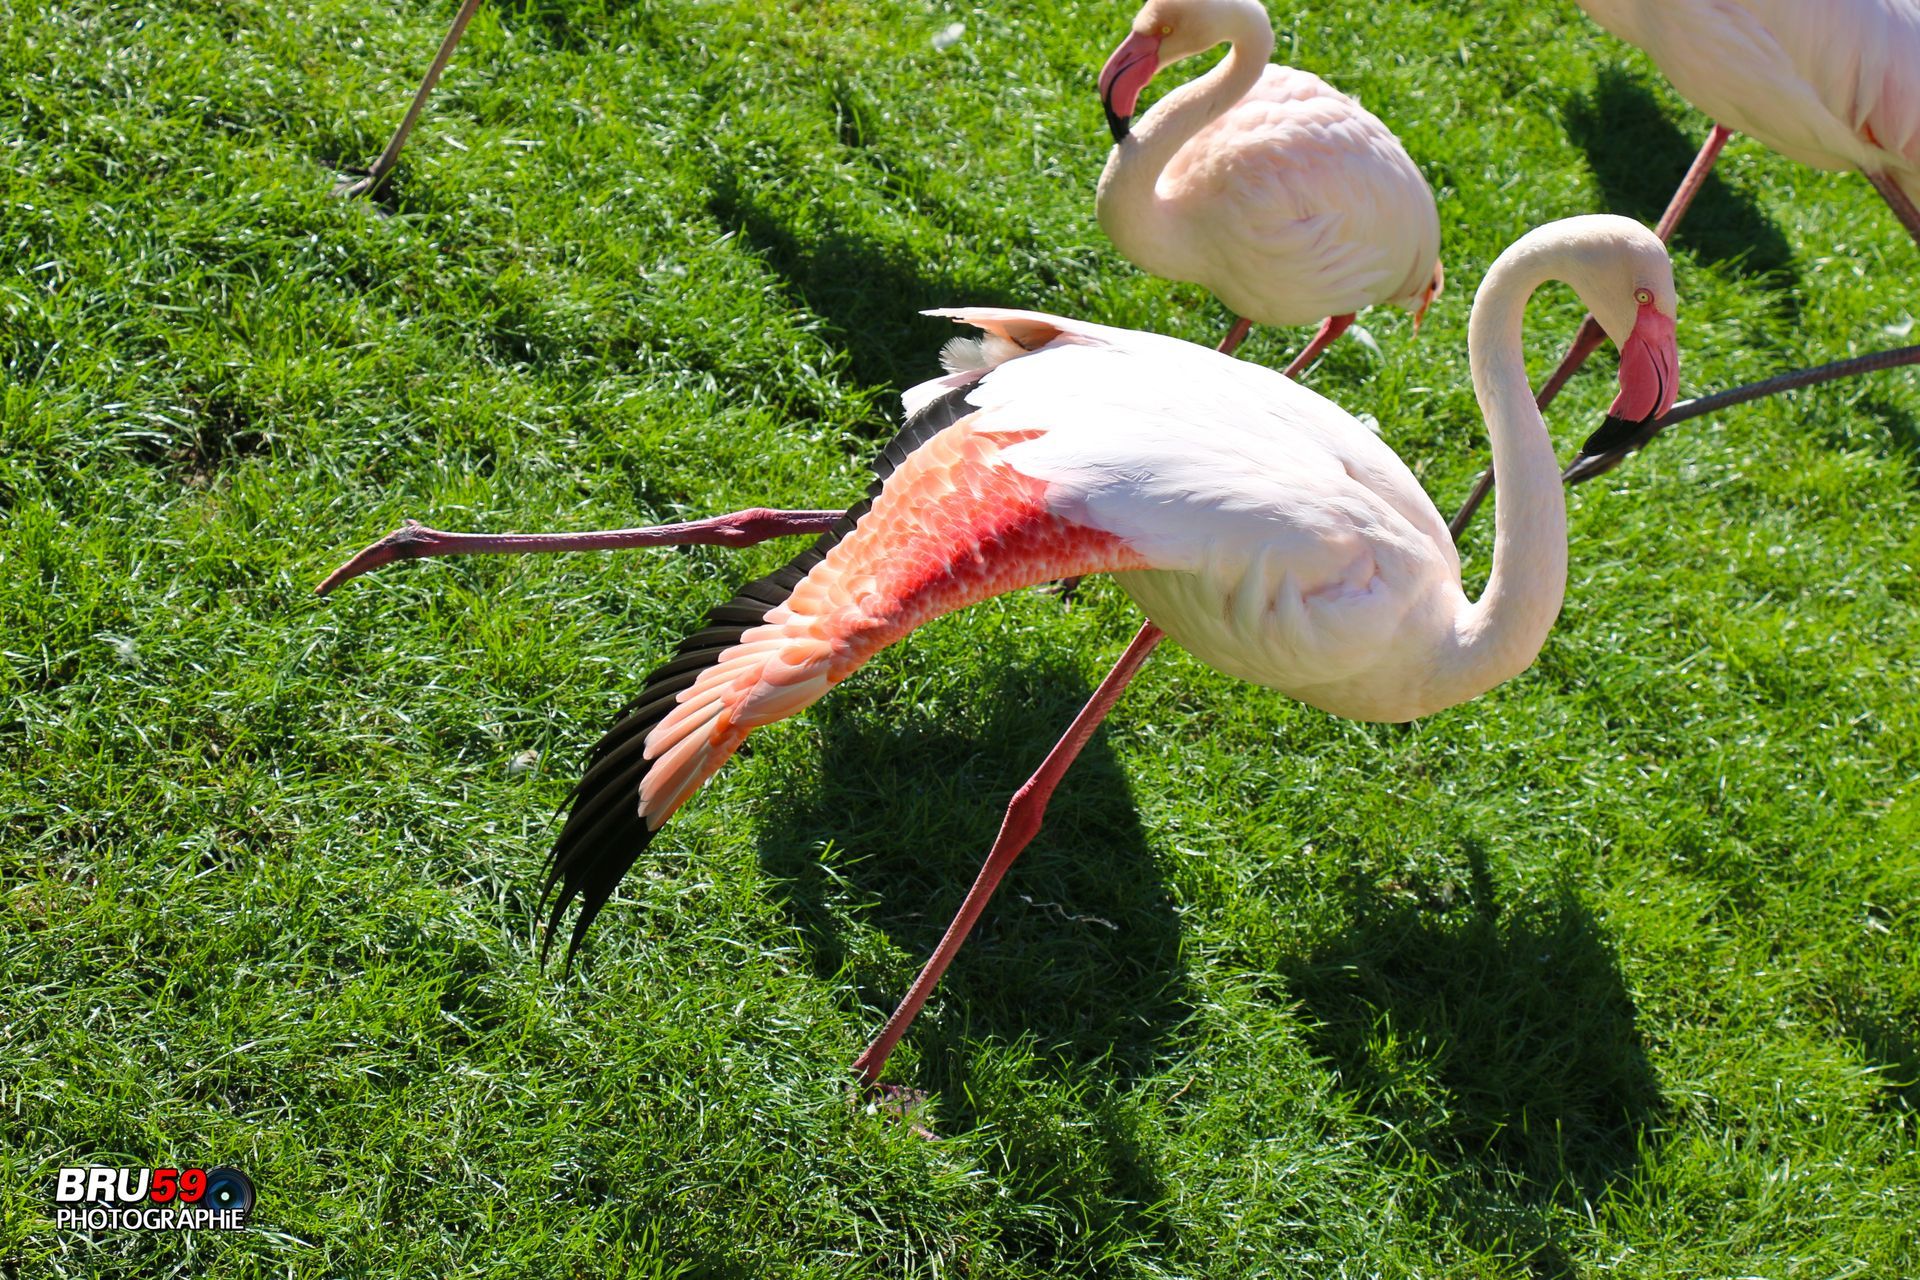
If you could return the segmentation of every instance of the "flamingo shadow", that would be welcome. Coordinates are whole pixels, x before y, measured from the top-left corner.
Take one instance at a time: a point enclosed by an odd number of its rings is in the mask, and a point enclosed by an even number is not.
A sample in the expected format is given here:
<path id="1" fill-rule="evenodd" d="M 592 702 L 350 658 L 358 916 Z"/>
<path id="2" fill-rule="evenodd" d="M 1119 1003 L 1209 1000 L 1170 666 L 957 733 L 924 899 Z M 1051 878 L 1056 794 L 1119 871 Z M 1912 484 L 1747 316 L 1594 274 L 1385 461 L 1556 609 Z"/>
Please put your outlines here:
<path id="1" fill-rule="evenodd" d="M 1593 92 L 1571 98 L 1562 115 L 1571 140 L 1586 152 L 1591 170 L 1608 207 L 1652 225 L 1658 221 L 1705 138 L 1686 137 L 1666 116 L 1652 91 L 1617 66 L 1602 69 Z M 1761 280 L 1785 295 L 1788 306 L 1797 295 L 1798 274 L 1787 238 L 1751 198 L 1732 187 L 1716 171 L 1710 173 L 1674 236 L 1676 245 L 1691 250 L 1705 263 L 1725 266 L 1741 274 Z"/>
<path id="2" fill-rule="evenodd" d="M 785 909 L 805 939 L 814 971 L 826 980 L 850 974 L 864 1010 L 890 1011 L 958 908 L 998 830 L 1008 798 L 1037 765 L 1092 690 L 1063 660 L 1042 658 L 1035 663 L 1002 667 L 958 709 L 902 694 L 830 699 L 815 708 L 823 743 L 817 767 L 769 813 L 761 832 L 761 865 L 784 889 Z M 1189 998 L 1172 898 L 1130 800 L 1129 784 L 1102 729 L 1088 743 L 1052 798 L 1042 831 L 1014 864 L 930 1004 L 907 1035 L 922 1061 L 914 1082 L 942 1092 L 942 1125 L 964 1121 L 974 1040 L 1031 1041 L 1039 1058 L 1070 1077 L 1097 1060 L 1104 1076 L 1126 1083 L 1155 1069 L 1167 1031 L 1188 1015 Z"/>
<path id="3" fill-rule="evenodd" d="M 1352 923 L 1282 972 L 1289 991 L 1316 1025 L 1310 1039 L 1360 1108 L 1397 1132 L 1421 1159 L 1463 1175 L 1439 1180 L 1431 1193 L 1464 1237 L 1481 1246 L 1510 1248 L 1529 1257 L 1537 1277 L 1574 1276 L 1569 1246 L 1557 1238 L 1557 1203 L 1596 1203 L 1645 1159 L 1665 1108 L 1613 949 L 1593 913 L 1569 891 L 1544 901 L 1503 906 L 1477 847 L 1468 846 L 1471 885 L 1462 897 L 1399 885 L 1390 898 L 1370 885 L 1349 890 Z"/>
<path id="4" fill-rule="evenodd" d="M 796 199 L 723 164 L 713 179 L 708 210 L 722 226 L 738 231 L 791 286 L 799 301 L 831 326 L 833 341 L 847 352 L 852 375 L 861 385 L 903 388 L 938 374 L 932 355 L 957 332 L 951 321 L 919 314 L 934 306 L 1024 306 L 987 274 L 941 263 L 873 219 L 864 219 L 872 230 L 852 228 L 832 207 L 814 197 Z M 910 177 L 892 174 L 876 181 L 877 190 L 918 207 L 929 202 Z M 843 143 L 857 125 L 842 125 Z M 948 220 L 934 209 L 936 222 Z"/>

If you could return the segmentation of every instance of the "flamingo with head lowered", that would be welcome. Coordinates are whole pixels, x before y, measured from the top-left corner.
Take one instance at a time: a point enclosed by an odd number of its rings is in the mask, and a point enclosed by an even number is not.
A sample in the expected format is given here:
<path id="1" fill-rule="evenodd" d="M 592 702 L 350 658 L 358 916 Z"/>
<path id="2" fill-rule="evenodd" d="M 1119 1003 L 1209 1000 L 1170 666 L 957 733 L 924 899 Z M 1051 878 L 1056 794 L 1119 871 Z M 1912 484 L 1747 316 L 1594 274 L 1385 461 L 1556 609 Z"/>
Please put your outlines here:
<path id="1" fill-rule="evenodd" d="M 1596 215 L 1551 224 L 1525 235 L 1495 261 L 1476 298 L 1469 329 L 1472 376 L 1503 477 L 1491 576 L 1478 601 L 1464 595 L 1457 554 L 1438 511 L 1397 455 L 1346 411 L 1276 372 L 1171 338 L 1008 309 L 941 312 L 986 333 L 947 345 L 947 375 L 908 391 L 906 426 L 879 459 L 870 498 L 839 516 L 807 552 L 710 612 L 592 750 L 549 864 L 549 943 L 575 901 L 569 958 L 629 867 L 754 730 L 797 713 L 918 626 L 984 598 L 1069 574 L 1109 571 L 1150 618 L 1007 811 L 1002 828 L 953 922 L 885 1028 L 853 1065 L 869 1084 L 955 955 L 1007 868 L 1038 830 L 1050 792 L 1154 646 L 1168 634 L 1205 662 L 1344 718 L 1403 722 L 1471 699 L 1531 664 L 1561 607 L 1567 569 L 1566 510 L 1553 448 L 1527 385 L 1520 332 L 1526 299 L 1549 278 L 1571 283 L 1623 351 L 1615 414 L 1646 421 L 1669 409 L 1676 383 L 1675 292 L 1664 246 L 1629 219 Z M 354 558 L 321 589 L 398 556 L 581 546 L 578 536 L 507 535 L 512 542 L 408 527 Z M 754 511 L 669 528 L 585 536 L 602 542 L 743 541 L 821 527 L 823 513 Z"/>
<path id="2" fill-rule="evenodd" d="M 1098 221 L 1121 253 L 1150 274 L 1204 285 L 1238 316 L 1220 350 L 1231 353 L 1252 325 L 1321 324 L 1313 339 L 1285 371 L 1292 377 L 1305 369 L 1367 306 L 1393 302 L 1420 317 L 1441 288 L 1440 227 L 1432 192 L 1398 140 L 1374 115 L 1312 73 L 1267 62 L 1274 43 L 1271 22 L 1260 0 L 1150 0 L 1135 17 L 1131 33 L 1108 60 L 1097 81 L 1115 141 L 1095 198 Z M 1141 93 L 1159 70 L 1225 42 L 1228 55 L 1204 76 L 1168 94 L 1136 125 L 1132 119 Z"/>
<path id="3" fill-rule="evenodd" d="M 1920 0 L 1577 0 L 1599 24 L 1648 53 L 1683 96 L 1717 120 L 1655 229 L 1663 242 L 1672 236 L 1734 129 L 1746 133 L 1789 158 L 1823 170 L 1857 170 L 1866 177 L 1919 246 L 1920 242 Z M 1920 344 L 1782 375 L 1711 397 L 1684 411 L 1695 417 L 1706 403 L 1735 403 L 1862 372 L 1920 363 Z M 1589 316 L 1537 398 L 1544 409 L 1600 343 L 1603 329 Z M 1497 467 L 1484 473 L 1451 524 L 1458 534 L 1493 483 Z M 1617 441 L 1608 456 L 1621 458 L 1669 424 L 1658 420 Z M 1606 467 L 1570 469 L 1569 480 L 1588 479 Z"/>

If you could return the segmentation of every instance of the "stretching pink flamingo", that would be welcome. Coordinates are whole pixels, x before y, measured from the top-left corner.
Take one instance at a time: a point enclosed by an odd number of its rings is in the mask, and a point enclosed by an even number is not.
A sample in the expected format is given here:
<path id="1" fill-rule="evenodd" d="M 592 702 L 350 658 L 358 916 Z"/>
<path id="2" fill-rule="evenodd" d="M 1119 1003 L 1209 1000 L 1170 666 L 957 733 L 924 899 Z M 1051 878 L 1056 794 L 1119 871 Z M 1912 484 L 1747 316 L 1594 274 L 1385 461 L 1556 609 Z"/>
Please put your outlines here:
<path id="1" fill-rule="evenodd" d="M 1439 221 L 1432 192 L 1396 137 L 1360 104 L 1309 72 L 1267 63 L 1274 44 L 1271 23 L 1260 0 L 1149 0 L 1100 74 L 1098 83 L 1115 143 L 1097 189 L 1096 212 L 1101 226 L 1124 256 L 1153 275 L 1204 285 L 1238 316 L 1220 350 L 1232 353 L 1254 323 L 1287 326 L 1318 322 L 1321 328 L 1285 372 L 1297 376 L 1368 306 L 1393 302 L 1420 318 L 1442 286 Z M 1159 70 L 1225 42 L 1230 52 L 1213 70 L 1162 98 L 1135 128 L 1131 122 L 1140 94 Z"/>
<path id="2" fill-rule="evenodd" d="M 1150 618 L 1033 777 L 1014 796 L 984 866 L 944 937 L 885 1028 L 853 1065 L 869 1085 L 959 948 L 1006 870 L 1037 831 L 1051 790 L 1155 645 L 1169 634 L 1208 664 L 1346 718 L 1403 722 L 1469 699 L 1527 668 L 1562 605 L 1567 563 L 1565 506 L 1555 454 L 1526 382 L 1520 331 L 1527 298 L 1549 278 L 1569 282 L 1622 348 L 1617 416 L 1648 421 L 1670 409 L 1676 383 L 1675 294 L 1665 249 L 1651 233 L 1627 219 L 1594 215 L 1551 224 L 1525 235 L 1495 261 L 1477 295 L 1468 333 L 1473 380 L 1503 476 L 1491 577 L 1478 602 L 1465 597 L 1456 551 L 1438 512 L 1398 456 L 1344 410 L 1280 374 L 1180 340 L 1020 311 L 975 308 L 940 313 L 985 330 L 984 338 L 948 343 L 945 376 L 908 391 L 906 427 L 875 464 L 881 479 L 804 554 L 709 613 L 593 750 L 553 852 L 544 892 L 558 888 L 546 936 L 550 943 L 569 904 L 579 901 L 568 960 L 622 877 L 666 822 L 757 728 L 797 713 L 913 628 L 986 597 L 1068 574 L 1110 571 Z M 365 551 L 322 584 L 322 592 L 388 559 L 414 554 L 578 548 L 581 536 L 460 539 L 409 526 Z M 585 536 L 601 542 L 742 541 L 819 527 L 827 513 L 754 511 L 663 529 Z"/>
<path id="3" fill-rule="evenodd" d="M 1663 241 L 1671 237 L 1734 129 L 1748 134 L 1785 156 L 1823 170 L 1857 170 L 1865 176 L 1920 245 L 1920 23 L 1919 0 L 1581 0 L 1580 5 L 1606 29 L 1647 52 L 1683 96 L 1717 121 L 1655 229 Z M 1540 394 L 1544 407 L 1598 345 L 1603 333 L 1590 316 Z"/>

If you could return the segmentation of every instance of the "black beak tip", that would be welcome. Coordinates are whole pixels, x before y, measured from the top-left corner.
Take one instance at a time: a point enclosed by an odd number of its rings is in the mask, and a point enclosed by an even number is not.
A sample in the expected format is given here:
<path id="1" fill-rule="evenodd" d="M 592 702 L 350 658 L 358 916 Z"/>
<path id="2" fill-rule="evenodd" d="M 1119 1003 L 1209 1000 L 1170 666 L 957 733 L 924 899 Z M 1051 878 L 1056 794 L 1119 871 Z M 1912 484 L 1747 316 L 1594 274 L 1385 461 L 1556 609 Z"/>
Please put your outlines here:
<path id="1" fill-rule="evenodd" d="M 1570 484 L 1580 483 L 1610 471 L 1632 453 L 1647 444 L 1662 428 L 1658 414 L 1642 420 L 1632 420 L 1609 414 L 1598 429 L 1583 444 L 1579 454 L 1563 473 L 1563 479 Z"/>
<path id="2" fill-rule="evenodd" d="M 1107 122 L 1115 144 L 1120 143 L 1128 137 L 1130 132 L 1130 116 L 1123 116 L 1116 113 L 1110 105 L 1105 105 L 1105 111 Z"/>

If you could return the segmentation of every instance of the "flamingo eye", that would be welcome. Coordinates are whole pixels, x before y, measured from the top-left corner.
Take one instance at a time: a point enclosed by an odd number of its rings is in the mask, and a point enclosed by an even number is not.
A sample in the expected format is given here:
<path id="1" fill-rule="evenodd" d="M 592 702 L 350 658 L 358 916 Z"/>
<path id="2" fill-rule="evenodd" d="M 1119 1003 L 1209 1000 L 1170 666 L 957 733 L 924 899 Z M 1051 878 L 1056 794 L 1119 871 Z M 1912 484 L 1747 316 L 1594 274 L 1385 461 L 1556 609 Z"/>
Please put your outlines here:
<path id="1" fill-rule="evenodd" d="M 1636 302 L 1642 306 L 1651 304 L 1653 300 L 1653 296 L 1649 290 L 1644 288 L 1635 289 L 1634 295 Z"/>
<path id="2" fill-rule="evenodd" d="M 1173 29 L 1171 25 L 1167 24 L 1163 24 L 1159 29 L 1159 34 L 1163 37 L 1170 35 Z"/>

